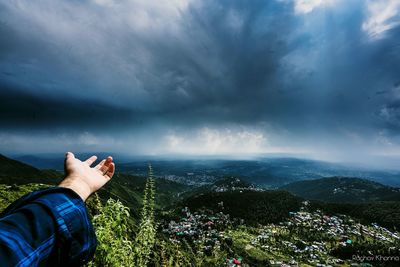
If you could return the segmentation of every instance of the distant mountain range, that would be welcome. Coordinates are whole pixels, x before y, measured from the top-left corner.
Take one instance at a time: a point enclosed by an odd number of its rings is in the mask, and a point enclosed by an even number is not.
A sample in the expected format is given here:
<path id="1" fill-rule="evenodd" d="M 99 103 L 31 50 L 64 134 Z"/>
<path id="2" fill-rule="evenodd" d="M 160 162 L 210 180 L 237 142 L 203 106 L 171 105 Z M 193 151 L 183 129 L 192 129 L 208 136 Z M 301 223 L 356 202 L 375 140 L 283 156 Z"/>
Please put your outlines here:
<path id="1" fill-rule="evenodd" d="M 294 194 L 307 199 L 324 201 L 326 202 L 345 203 L 356 203 L 380 201 L 400 201 L 400 188 L 389 187 L 376 182 L 358 178 L 338 177 L 330 177 L 332 178 L 327 178 L 312 180 L 295 182 L 281 187 L 280 189 L 289 191 Z"/>
<path id="2" fill-rule="evenodd" d="M 392 170 L 381 170 L 351 166 L 321 161 L 306 159 L 283 157 L 259 158 L 250 160 L 218 159 L 187 159 L 171 160 L 154 157 L 152 158 L 139 158 L 141 157 L 130 158 L 125 155 L 114 155 L 118 171 L 124 173 L 134 175 L 146 175 L 147 171 L 147 163 L 151 162 L 156 171 L 155 175 L 160 178 L 164 178 L 178 182 L 186 182 L 191 185 L 198 183 L 205 184 L 211 184 L 220 179 L 233 176 L 252 183 L 263 186 L 266 188 L 275 189 L 293 182 L 339 176 L 342 177 L 356 177 L 375 181 L 390 186 L 400 187 L 400 171 Z M 39 169 L 51 169 L 62 170 L 63 166 L 63 155 L 28 155 L 24 156 L 13 157 L 17 160 L 33 166 Z M 88 154 L 77 154 L 77 157 L 84 159 L 91 155 Z M 106 153 L 98 153 L 100 158 L 107 155 Z"/>

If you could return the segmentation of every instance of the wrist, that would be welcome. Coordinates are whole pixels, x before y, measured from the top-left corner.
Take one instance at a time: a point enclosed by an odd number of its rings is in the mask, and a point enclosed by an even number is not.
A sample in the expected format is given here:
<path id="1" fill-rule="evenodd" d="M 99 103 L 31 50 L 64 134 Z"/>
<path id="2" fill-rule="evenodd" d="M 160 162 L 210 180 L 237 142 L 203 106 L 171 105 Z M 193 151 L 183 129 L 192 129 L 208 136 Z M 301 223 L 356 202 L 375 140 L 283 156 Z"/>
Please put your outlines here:
<path id="1" fill-rule="evenodd" d="M 91 192 L 90 187 L 86 184 L 83 182 L 75 180 L 77 179 L 67 177 L 59 184 L 59 188 L 60 187 L 68 188 L 72 190 L 80 196 L 84 202 L 85 202 L 88 197 L 90 196 Z"/>

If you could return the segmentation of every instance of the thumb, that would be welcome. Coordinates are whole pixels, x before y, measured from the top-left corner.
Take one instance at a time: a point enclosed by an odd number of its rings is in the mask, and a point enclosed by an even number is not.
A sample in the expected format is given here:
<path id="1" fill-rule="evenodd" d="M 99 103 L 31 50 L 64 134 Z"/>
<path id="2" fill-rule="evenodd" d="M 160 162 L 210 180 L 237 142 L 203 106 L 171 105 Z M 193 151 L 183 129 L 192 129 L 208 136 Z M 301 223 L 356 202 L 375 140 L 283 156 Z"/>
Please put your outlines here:
<path id="1" fill-rule="evenodd" d="M 67 173 L 67 167 L 68 161 L 70 161 L 74 159 L 75 157 L 73 153 L 72 152 L 68 152 L 65 154 L 64 167 L 64 171 L 67 175 L 66 171 Z"/>
<path id="2" fill-rule="evenodd" d="M 67 161 L 75 158 L 74 154 L 71 152 L 67 152 L 65 155 L 65 161 Z"/>
<path id="3" fill-rule="evenodd" d="M 75 156 L 72 152 L 69 152 L 65 153 L 65 159 L 64 163 L 68 163 L 66 162 L 75 158 Z"/>

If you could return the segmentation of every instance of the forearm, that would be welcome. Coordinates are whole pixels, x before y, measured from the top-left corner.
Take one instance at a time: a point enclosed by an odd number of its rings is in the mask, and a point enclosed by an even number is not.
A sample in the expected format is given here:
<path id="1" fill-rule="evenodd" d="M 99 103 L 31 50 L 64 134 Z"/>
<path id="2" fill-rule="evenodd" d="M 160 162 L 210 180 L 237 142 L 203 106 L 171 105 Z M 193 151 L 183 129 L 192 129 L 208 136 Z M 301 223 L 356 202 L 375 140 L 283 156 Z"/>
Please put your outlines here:
<path id="1" fill-rule="evenodd" d="M 20 264 L 26 262 L 33 266 L 37 266 L 40 261 L 44 261 L 48 256 L 49 251 L 53 249 L 56 237 L 56 225 L 53 219 L 43 220 L 40 221 L 35 218 L 48 218 L 52 216 L 49 211 L 37 204 L 29 204 L 14 213 L 9 214 L 0 220 L 0 243 L 1 247 L 0 252 L 0 262 L 6 266 L 15 266 L 19 264 L 27 266 L 29 264 Z M 39 252 L 39 254 L 35 256 L 35 252 Z"/>
<path id="2" fill-rule="evenodd" d="M 68 189 L 57 187 L 34 192 L 18 200 L 8 207 L 0 216 L 0 262 L 13 266 L 19 263 L 28 263 L 20 265 L 27 266 L 34 266 L 40 263 L 44 263 L 49 266 L 70 265 L 81 265 L 88 261 L 94 253 L 96 242 L 94 231 L 88 217 L 86 209 L 81 198 L 72 191 Z"/>
<path id="3" fill-rule="evenodd" d="M 88 185 L 84 183 L 78 181 L 72 177 L 66 177 L 59 185 L 59 187 L 67 188 L 72 190 L 81 197 L 81 199 L 85 202 L 90 195 L 91 195 L 92 191 Z"/>

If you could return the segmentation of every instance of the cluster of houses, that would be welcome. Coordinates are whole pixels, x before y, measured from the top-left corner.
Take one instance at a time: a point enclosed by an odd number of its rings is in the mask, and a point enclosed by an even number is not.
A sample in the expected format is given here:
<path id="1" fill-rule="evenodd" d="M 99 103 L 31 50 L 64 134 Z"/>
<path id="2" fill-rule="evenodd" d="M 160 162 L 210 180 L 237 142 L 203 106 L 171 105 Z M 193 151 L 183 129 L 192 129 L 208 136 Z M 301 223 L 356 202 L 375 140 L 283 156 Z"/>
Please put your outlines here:
<path id="1" fill-rule="evenodd" d="M 200 211 L 192 213 L 186 206 L 182 211 L 182 217 L 177 221 L 171 221 L 163 227 L 162 231 L 166 234 L 168 234 L 171 242 L 175 242 L 180 243 L 184 239 L 198 246 L 202 247 L 202 252 L 207 256 L 212 256 L 213 251 L 220 250 L 223 246 L 228 247 L 232 246 L 233 242 L 231 237 L 227 236 L 225 230 L 231 227 L 234 222 L 238 220 L 231 220 L 230 216 L 221 212 L 217 213 L 213 213 L 212 211 Z M 248 265 L 243 263 L 243 259 L 240 257 L 225 259 L 225 267 L 249 267 Z M 222 206 L 223 202 L 218 204 Z"/>
<path id="2" fill-rule="evenodd" d="M 211 184 L 217 180 L 217 177 L 207 174 L 196 174 L 192 172 L 189 172 L 184 175 L 177 175 L 171 174 L 160 176 L 158 177 L 164 179 L 183 184 L 191 186 L 202 186 Z"/>
<path id="3" fill-rule="evenodd" d="M 213 186 L 212 190 L 215 192 L 223 192 L 234 191 L 238 191 L 241 193 L 244 191 L 254 191 L 261 192 L 265 191 L 264 189 L 252 186 L 244 187 L 240 187 L 225 185 L 221 186 Z"/>
<path id="4" fill-rule="evenodd" d="M 211 255 L 213 250 L 218 247 L 223 243 L 231 244 L 232 240 L 228 237 L 226 237 L 224 231 L 231 223 L 230 216 L 221 212 L 217 213 L 207 212 L 208 213 L 198 212 L 191 213 L 189 209 L 186 206 L 182 211 L 182 215 L 178 221 L 171 221 L 161 230 L 165 233 L 169 235 L 170 239 L 175 242 L 179 242 L 183 237 L 186 241 L 190 241 L 196 243 L 202 242 L 204 249 L 204 253 L 207 255 Z"/>
<path id="5" fill-rule="evenodd" d="M 323 267 L 352 264 L 356 267 L 357 262 L 350 259 L 345 260 L 332 256 L 332 251 L 336 249 L 351 246 L 356 243 L 375 243 L 388 245 L 396 253 L 400 253 L 400 247 L 398 247 L 400 236 L 398 232 L 391 231 L 376 224 L 368 225 L 363 225 L 344 215 L 336 216 L 329 216 L 320 211 L 307 211 L 307 202 L 303 208 L 296 212 L 290 212 L 287 220 L 278 224 L 260 225 L 256 227 L 247 227 L 243 229 L 249 229 L 250 236 L 249 243 L 245 246 L 257 248 L 265 252 L 270 260 L 269 265 L 274 266 L 298 266 L 304 264 Z M 201 249 L 204 255 L 211 256 L 214 251 L 231 247 L 235 241 L 230 234 L 236 225 L 240 225 L 240 221 L 222 212 L 216 213 L 206 210 L 191 212 L 186 206 L 182 211 L 180 218 L 162 224 L 162 231 L 169 236 L 171 242 L 179 243 L 184 240 Z M 233 267 L 244 267 L 242 258 L 227 258 L 224 266 Z M 218 204 L 223 211 L 223 202 Z"/>
<path id="6" fill-rule="evenodd" d="M 378 242 L 389 245 L 394 250 L 398 249 L 396 253 L 400 253 L 400 247 L 395 248 L 400 239 L 399 234 L 374 224 L 367 226 L 356 222 L 347 216 L 327 216 L 320 211 L 308 212 L 303 209 L 298 212 L 291 212 L 288 220 L 277 225 L 272 224 L 265 226 L 259 227 L 259 234 L 251 241 L 251 245 L 257 247 L 274 255 L 288 255 L 289 259 L 286 258 L 286 264 L 292 266 L 301 263 L 305 263 L 318 266 L 335 266 L 346 262 L 330 255 L 332 250 L 341 247 L 351 246 L 355 242 Z M 277 260 L 273 260 L 269 263 L 274 266 Z M 351 260 L 345 263 L 352 263 Z"/>
<path id="7" fill-rule="evenodd" d="M 241 192 L 246 191 L 252 191 L 261 192 L 265 191 L 265 189 L 258 187 L 253 184 L 247 184 L 238 178 L 230 177 L 231 181 L 224 184 L 212 186 L 211 190 L 215 192 L 220 192 L 237 191 Z"/>
<path id="8" fill-rule="evenodd" d="M 242 265 L 242 258 L 240 257 L 236 258 L 234 258 L 226 259 L 225 266 L 228 267 L 243 267 L 248 265 Z"/>
<path id="9" fill-rule="evenodd" d="M 315 232 L 320 232 L 336 240 L 341 241 L 339 245 L 346 246 L 352 244 L 353 239 L 360 240 L 364 240 L 367 238 L 378 241 L 389 243 L 394 243 L 400 239 L 399 233 L 393 232 L 376 224 L 373 224 L 369 226 L 360 224 L 349 217 L 344 215 L 338 216 L 328 216 L 319 211 L 311 212 L 301 211 L 299 212 L 291 212 L 291 219 L 285 223 L 289 226 L 294 225 L 298 227 L 304 227 L 309 230 L 310 228 Z"/>

